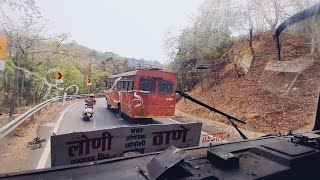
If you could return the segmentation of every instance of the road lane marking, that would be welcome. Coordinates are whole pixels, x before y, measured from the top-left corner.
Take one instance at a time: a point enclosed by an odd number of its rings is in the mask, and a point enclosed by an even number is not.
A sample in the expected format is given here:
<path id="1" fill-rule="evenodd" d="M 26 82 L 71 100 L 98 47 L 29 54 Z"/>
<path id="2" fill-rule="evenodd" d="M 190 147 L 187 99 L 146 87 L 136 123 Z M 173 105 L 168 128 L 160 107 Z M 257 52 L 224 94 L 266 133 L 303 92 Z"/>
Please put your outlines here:
<path id="1" fill-rule="evenodd" d="M 171 118 L 167 118 L 170 120 L 177 123 L 177 124 L 181 124 L 181 122 L 179 122 Z"/>
<path id="2" fill-rule="evenodd" d="M 100 117 L 99 116 L 99 112 L 95 107 L 94 112 L 94 117 Z M 95 118 L 95 119 L 96 119 L 97 118 Z"/>
<path id="3" fill-rule="evenodd" d="M 124 119 L 123 119 L 119 116 L 120 115 L 116 113 L 116 116 L 120 119 L 118 120 L 124 121 Z"/>
<path id="4" fill-rule="evenodd" d="M 41 169 L 45 167 L 47 160 L 49 156 L 51 143 L 50 136 L 49 139 L 47 143 L 40 159 L 36 168 L 37 169 Z M 75 103 L 71 105 L 64 110 L 61 114 L 58 120 L 57 121 L 56 125 L 52 132 L 55 134 L 56 134 L 62 120 L 65 114 L 72 106 L 76 104 L 77 103 Z"/>
<path id="5" fill-rule="evenodd" d="M 72 106 L 76 104 L 75 102 L 74 104 L 72 104 L 64 110 L 57 121 L 56 125 L 52 132 L 56 134 L 60 125 L 61 122 L 65 114 Z"/>

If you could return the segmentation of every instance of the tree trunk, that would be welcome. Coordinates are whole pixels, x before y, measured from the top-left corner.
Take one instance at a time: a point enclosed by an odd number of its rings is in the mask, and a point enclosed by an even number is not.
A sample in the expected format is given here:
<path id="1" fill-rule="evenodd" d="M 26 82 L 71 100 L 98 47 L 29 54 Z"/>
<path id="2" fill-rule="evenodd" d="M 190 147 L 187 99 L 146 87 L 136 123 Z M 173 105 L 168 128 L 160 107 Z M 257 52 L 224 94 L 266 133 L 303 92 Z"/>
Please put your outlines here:
<path id="1" fill-rule="evenodd" d="M 312 33 L 311 44 L 311 49 L 310 53 L 311 57 L 313 57 L 315 52 L 315 39 L 313 35 L 315 33 Z"/>
<path id="2" fill-rule="evenodd" d="M 8 78 L 5 74 L 4 72 L 4 100 L 2 106 L 3 104 L 4 110 L 5 108 L 6 106 L 7 108 L 9 101 L 9 87 Z"/>
<path id="3" fill-rule="evenodd" d="M 311 49 L 310 54 L 313 58 L 314 57 L 315 51 L 316 42 L 315 38 L 317 37 L 316 29 L 315 31 L 316 27 L 315 29 L 316 25 L 315 27 L 316 21 L 316 17 L 315 15 L 312 19 L 313 25 L 314 25 L 312 29 L 311 27 Z"/>
<path id="4" fill-rule="evenodd" d="M 276 30 L 276 25 L 277 24 L 271 26 L 271 33 L 273 34 Z"/>
<path id="5" fill-rule="evenodd" d="M 23 97 L 24 89 L 24 83 L 25 79 L 23 75 L 21 78 L 20 94 L 20 97 Z"/>
<path id="6" fill-rule="evenodd" d="M 18 69 L 15 69 L 15 76 L 13 84 L 14 84 L 13 89 L 13 90 L 10 100 L 10 106 L 9 117 L 9 121 L 13 120 L 13 116 L 16 105 L 17 96 L 18 94 L 17 95 L 18 91 L 18 87 L 19 75 Z"/>
<path id="7" fill-rule="evenodd" d="M 230 61 L 228 62 L 235 62 L 234 48 L 234 43 L 232 39 L 231 46 L 231 52 L 229 54 Z"/>
<path id="8" fill-rule="evenodd" d="M 6 87 L 6 83 L 5 78 L 6 80 L 5 73 L 3 73 L 3 85 L 2 96 L 2 100 L 0 108 L 0 112 L 1 116 L 4 109 L 5 105 L 4 103 L 5 101 Z"/>
<path id="9" fill-rule="evenodd" d="M 249 31 L 249 46 L 253 52 L 253 28 L 252 25 Z"/>
<path id="10" fill-rule="evenodd" d="M 25 87 L 24 89 L 25 85 L 25 78 L 24 74 L 22 74 L 21 81 L 20 96 L 19 100 L 20 98 L 20 105 L 25 105 L 24 100 L 25 98 L 24 97 L 25 89 L 24 91 Z"/>
<path id="11" fill-rule="evenodd" d="M 8 48 L 8 57 L 11 58 L 12 56 L 12 43 L 13 42 L 9 43 Z"/>

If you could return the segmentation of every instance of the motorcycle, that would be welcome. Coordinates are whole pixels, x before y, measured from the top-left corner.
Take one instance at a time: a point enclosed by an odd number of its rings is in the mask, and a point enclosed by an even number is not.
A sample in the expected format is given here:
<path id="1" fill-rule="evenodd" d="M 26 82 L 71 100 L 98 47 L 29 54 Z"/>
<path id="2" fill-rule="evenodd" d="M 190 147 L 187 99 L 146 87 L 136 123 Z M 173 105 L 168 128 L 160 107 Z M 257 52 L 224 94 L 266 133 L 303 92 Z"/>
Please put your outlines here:
<path id="1" fill-rule="evenodd" d="M 86 104 L 85 103 L 85 108 L 82 112 L 82 115 L 84 119 L 89 119 L 89 121 L 91 117 L 92 118 L 94 113 L 93 108 L 94 107 L 91 107 Z"/>

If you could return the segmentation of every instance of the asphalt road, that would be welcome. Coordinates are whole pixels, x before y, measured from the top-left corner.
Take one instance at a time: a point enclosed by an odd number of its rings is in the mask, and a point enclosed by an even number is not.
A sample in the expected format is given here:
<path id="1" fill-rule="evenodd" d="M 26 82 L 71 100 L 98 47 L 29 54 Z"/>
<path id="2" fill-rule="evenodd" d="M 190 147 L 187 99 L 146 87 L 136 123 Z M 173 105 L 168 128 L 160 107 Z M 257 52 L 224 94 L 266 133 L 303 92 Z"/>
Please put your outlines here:
<path id="1" fill-rule="evenodd" d="M 122 119 L 118 117 L 116 113 L 111 111 L 107 109 L 104 97 L 97 99 L 97 103 L 94 107 L 94 117 L 89 120 L 91 121 L 84 120 L 82 116 L 82 112 L 85 104 L 84 100 L 76 102 L 69 107 L 59 112 L 51 119 L 47 123 L 42 125 L 38 130 L 38 137 L 41 139 L 46 139 L 45 143 L 43 144 L 43 148 L 41 148 L 34 150 L 30 153 L 26 164 L 27 168 L 25 169 L 38 169 L 47 168 L 51 166 L 51 146 L 50 137 L 53 133 L 60 134 L 66 134 L 74 132 L 81 132 L 112 128 L 124 126 L 134 126 L 152 124 L 174 124 L 182 122 L 188 123 L 188 121 L 183 121 L 180 119 L 177 120 L 181 122 L 178 122 L 173 119 L 168 118 L 162 119 L 149 119 L 147 120 L 143 119 L 139 120 L 135 119 L 134 120 L 127 118 Z"/>
<path id="2" fill-rule="evenodd" d="M 62 134 L 66 134 L 74 132 L 80 132 L 97 130 L 102 129 L 118 127 L 125 126 L 133 126 L 151 124 L 173 124 L 178 123 L 171 119 L 148 119 L 134 120 L 127 118 L 122 119 L 118 117 L 116 113 L 107 109 L 104 97 L 97 99 L 97 103 L 94 107 L 94 116 L 88 120 L 84 120 L 82 116 L 82 112 L 85 104 L 84 99 L 74 104 L 64 113 L 60 112 L 59 116 L 62 120 L 54 120 L 54 122 L 47 124 L 52 124 L 51 128 L 47 126 L 41 130 L 40 137 L 50 137 L 50 132 L 54 132 L 57 127 L 56 133 L 57 135 Z M 42 168 L 51 166 L 50 144 L 46 143 L 45 146 L 46 146 L 42 152 L 38 152 L 31 158 L 37 161 L 32 163 L 38 168 Z"/>
<path id="3" fill-rule="evenodd" d="M 150 119 L 134 120 L 127 118 L 122 119 L 118 117 L 116 113 L 107 109 L 106 106 L 105 100 L 106 99 L 102 98 L 97 99 L 97 103 L 94 107 L 94 116 L 88 120 L 84 120 L 81 113 L 84 108 L 84 102 L 79 102 L 73 105 L 65 114 L 60 124 L 58 129 L 57 134 L 63 134 L 75 132 L 79 132 L 95 130 L 101 129 L 118 127 L 125 126 L 130 126 L 146 124 L 159 124 L 176 123 L 168 119 Z"/>

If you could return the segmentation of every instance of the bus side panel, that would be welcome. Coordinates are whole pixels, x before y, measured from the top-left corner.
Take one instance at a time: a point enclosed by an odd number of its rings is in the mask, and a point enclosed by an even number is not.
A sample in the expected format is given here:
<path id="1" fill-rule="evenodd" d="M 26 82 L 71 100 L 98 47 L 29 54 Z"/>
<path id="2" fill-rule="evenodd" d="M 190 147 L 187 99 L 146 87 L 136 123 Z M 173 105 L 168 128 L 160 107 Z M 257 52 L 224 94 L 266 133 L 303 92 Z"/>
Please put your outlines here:
<path id="1" fill-rule="evenodd" d="M 107 104 L 111 106 L 112 107 L 113 107 L 113 103 L 111 102 L 113 102 L 112 91 L 110 90 L 108 90 L 107 95 Z"/>
<path id="2" fill-rule="evenodd" d="M 133 80 L 134 84 L 133 85 L 133 91 L 131 92 L 130 110 L 131 118 L 135 118 L 136 114 L 139 113 L 137 114 L 141 113 L 142 106 L 143 104 L 143 100 L 142 98 L 137 91 L 139 90 L 139 86 L 140 76 L 136 75 Z M 142 99 L 142 103 L 141 101 Z"/>
<path id="3" fill-rule="evenodd" d="M 131 104 L 133 93 L 131 92 L 124 91 L 120 93 L 123 95 L 122 96 L 121 103 L 121 110 L 123 114 L 124 112 L 127 116 L 131 117 L 132 115 L 131 116 L 132 111 L 131 108 Z"/>
<path id="4" fill-rule="evenodd" d="M 119 97 L 119 93 L 115 90 L 109 90 L 108 97 L 108 104 L 112 106 L 112 108 L 116 108 L 118 107 Z"/>
<path id="5" fill-rule="evenodd" d="M 128 86 L 127 89 L 128 90 L 123 91 L 122 94 L 121 111 L 127 115 L 128 116 L 132 118 L 133 118 L 133 113 L 134 115 L 132 103 L 134 98 L 134 92 L 136 88 L 137 90 L 137 76 L 131 76 L 131 78 L 127 78 L 134 83 L 133 84 L 132 90 L 131 88 L 130 90 Z"/>

